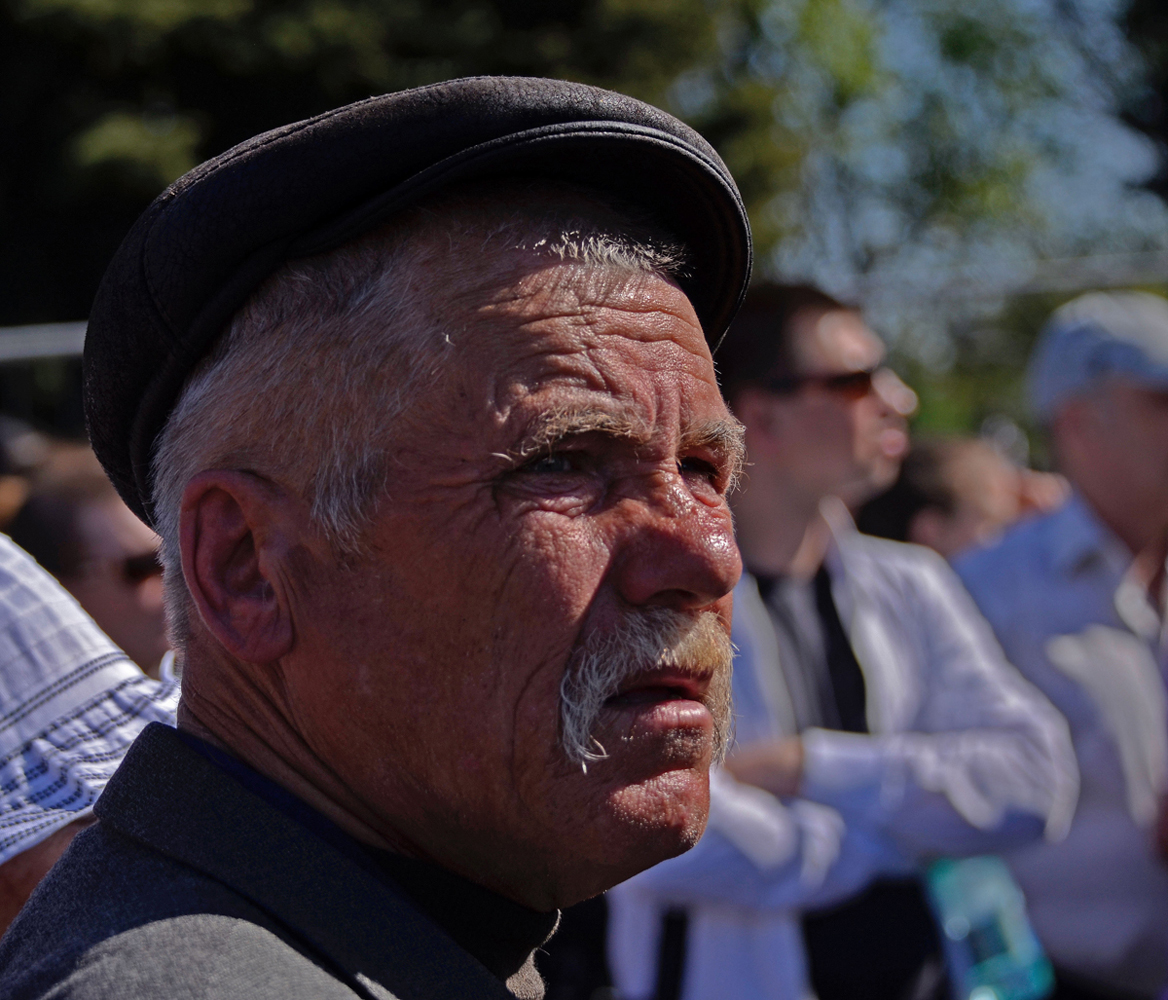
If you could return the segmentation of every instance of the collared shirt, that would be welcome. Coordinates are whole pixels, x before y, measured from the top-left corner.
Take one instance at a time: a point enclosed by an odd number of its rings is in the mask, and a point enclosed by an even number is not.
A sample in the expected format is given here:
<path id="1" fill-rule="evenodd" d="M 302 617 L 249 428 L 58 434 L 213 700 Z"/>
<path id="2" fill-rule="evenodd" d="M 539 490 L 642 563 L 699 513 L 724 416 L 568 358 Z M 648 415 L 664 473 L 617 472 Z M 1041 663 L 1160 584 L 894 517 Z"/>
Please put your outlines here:
<path id="1" fill-rule="evenodd" d="M 956 567 L 1014 665 L 1060 709 L 1069 722 L 1081 775 L 1081 793 L 1069 834 L 1061 843 L 1034 844 L 1011 853 L 1008 858 L 1026 897 L 1034 926 L 1056 965 L 1104 984 L 1152 997 L 1168 982 L 1168 869 L 1155 855 L 1150 828 L 1167 767 L 1163 683 L 1157 667 L 1159 637 L 1154 612 L 1127 581 L 1132 555 L 1077 495 L 1057 512 L 1019 524 L 993 547 L 966 555 Z"/>
<path id="2" fill-rule="evenodd" d="M 782 680 L 790 694 L 798 732 L 814 727 L 855 732 L 867 732 L 864 680 L 833 601 L 830 575 L 823 565 L 812 579 L 804 579 L 781 575 L 765 577 L 754 573 L 760 596 L 770 614 L 779 648 L 778 666 L 782 672 Z"/>
<path id="3" fill-rule="evenodd" d="M 72 596 L 6 536 L 0 535 L 0 864 L 8 861 L 74 822 L 87 816 L 133 741 L 152 720 L 173 726 L 179 698 L 178 683 L 151 680 L 103 633 Z"/>

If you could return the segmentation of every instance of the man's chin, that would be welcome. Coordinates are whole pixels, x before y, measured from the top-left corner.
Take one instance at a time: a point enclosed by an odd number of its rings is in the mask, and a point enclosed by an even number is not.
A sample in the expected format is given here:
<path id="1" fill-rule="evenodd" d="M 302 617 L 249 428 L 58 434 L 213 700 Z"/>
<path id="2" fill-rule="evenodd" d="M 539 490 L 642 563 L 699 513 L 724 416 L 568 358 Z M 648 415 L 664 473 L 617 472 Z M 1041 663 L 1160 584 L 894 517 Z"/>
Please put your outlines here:
<path id="1" fill-rule="evenodd" d="M 708 771 L 704 768 L 673 769 L 636 783 L 610 783 L 587 831 L 576 827 L 573 831 L 578 837 L 571 874 L 563 872 L 555 893 L 556 905 L 563 907 L 596 895 L 655 865 L 681 854 L 693 847 L 704 832 L 709 805 Z"/>
<path id="2" fill-rule="evenodd" d="M 625 877 L 687 851 L 697 843 L 705 829 L 709 808 L 709 781 L 708 766 L 677 768 L 661 773 L 650 779 L 615 790 L 608 799 L 612 818 L 618 827 L 624 829 L 630 863 L 638 866 Z"/>

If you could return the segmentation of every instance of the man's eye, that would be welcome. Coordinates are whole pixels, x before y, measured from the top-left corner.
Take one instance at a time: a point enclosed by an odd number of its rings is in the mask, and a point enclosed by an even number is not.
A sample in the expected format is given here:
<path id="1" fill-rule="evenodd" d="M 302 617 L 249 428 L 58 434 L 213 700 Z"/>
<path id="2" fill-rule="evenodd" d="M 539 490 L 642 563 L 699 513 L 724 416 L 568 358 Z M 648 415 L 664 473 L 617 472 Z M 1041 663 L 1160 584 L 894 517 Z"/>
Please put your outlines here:
<path id="1" fill-rule="evenodd" d="M 564 454 L 550 454 L 533 459 L 525 464 L 519 471 L 536 474 L 563 474 L 577 471 L 578 464 L 571 456 Z"/>
<path id="2" fill-rule="evenodd" d="M 678 465 L 679 470 L 683 476 L 690 475 L 698 475 L 703 477 L 712 485 L 717 486 L 720 478 L 720 473 L 718 469 L 713 463 L 699 458 L 690 457 L 679 460 Z"/>

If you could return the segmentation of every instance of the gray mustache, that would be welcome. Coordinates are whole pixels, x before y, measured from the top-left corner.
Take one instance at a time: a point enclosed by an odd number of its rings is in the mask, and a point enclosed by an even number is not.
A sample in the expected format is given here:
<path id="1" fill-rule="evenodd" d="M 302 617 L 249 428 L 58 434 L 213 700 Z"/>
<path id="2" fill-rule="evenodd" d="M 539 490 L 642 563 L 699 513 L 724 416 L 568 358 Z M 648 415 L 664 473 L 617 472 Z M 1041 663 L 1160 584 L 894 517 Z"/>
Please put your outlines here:
<path id="1" fill-rule="evenodd" d="M 570 760 L 584 767 L 609 755 L 594 735 L 606 701 L 618 693 L 627 680 L 648 670 L 668 668 L 713 670 L 712 680 L 704 701 L 714 718 L 714 760 L 723 761 L 731 736 L 732 720 L 730 680 L 733 647 L 718 615 L 705 611 L 696 616 L 665 608 L 650 608 L 626 615 L 615 629 L 587 635 L 572 653 L 560 687 L 561 715 L 561 747 Z"/>

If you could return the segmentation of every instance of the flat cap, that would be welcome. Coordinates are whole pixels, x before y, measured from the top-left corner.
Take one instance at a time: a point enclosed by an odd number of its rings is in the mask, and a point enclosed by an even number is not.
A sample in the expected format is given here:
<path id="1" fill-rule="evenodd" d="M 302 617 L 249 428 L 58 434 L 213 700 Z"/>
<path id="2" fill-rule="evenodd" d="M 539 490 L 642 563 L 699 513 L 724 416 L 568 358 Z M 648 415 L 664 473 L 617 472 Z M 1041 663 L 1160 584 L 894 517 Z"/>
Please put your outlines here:
<path id="1" fill-rule="evenodd" d="M 1042 421 L 1051 421 L 1065 401 L 1092 389 L 1109 378 L 1120 378 L 1148 388 L 1168 392 L 1168 301 L 1161 296 L 1142 292 L 1092 292 L 1075 299 L 1056 310 L 1044 325 L 1030 361 L 1027 377 L 1030 402 L 1035 413 Z"/>
<path id="2" fill-rule="evenodd" d="M 745 294 L 751 266 L 750 226 L 736 185 L 717 153 L 698 133 L 663 111 L 626 96 L 586 85 L 536 78 L 475 77 L 375 97 L 255 137 L 190 171 L 158 197 L 132 228 L 106 271 L 90 316 L 84 352 L 85 410 L 93 448 L 129 508 L 150 524 L 150 466 L 154 444 L 188 376 L 235 311 L 262 282 L 284 262 L 337 248 L 453 182 L 492 177 L 541 178 L 579 183 L 616 196 L 657 221 L 685 246 L 689 256 L 687 275 L 679 280 L 715 347 Z"/>

